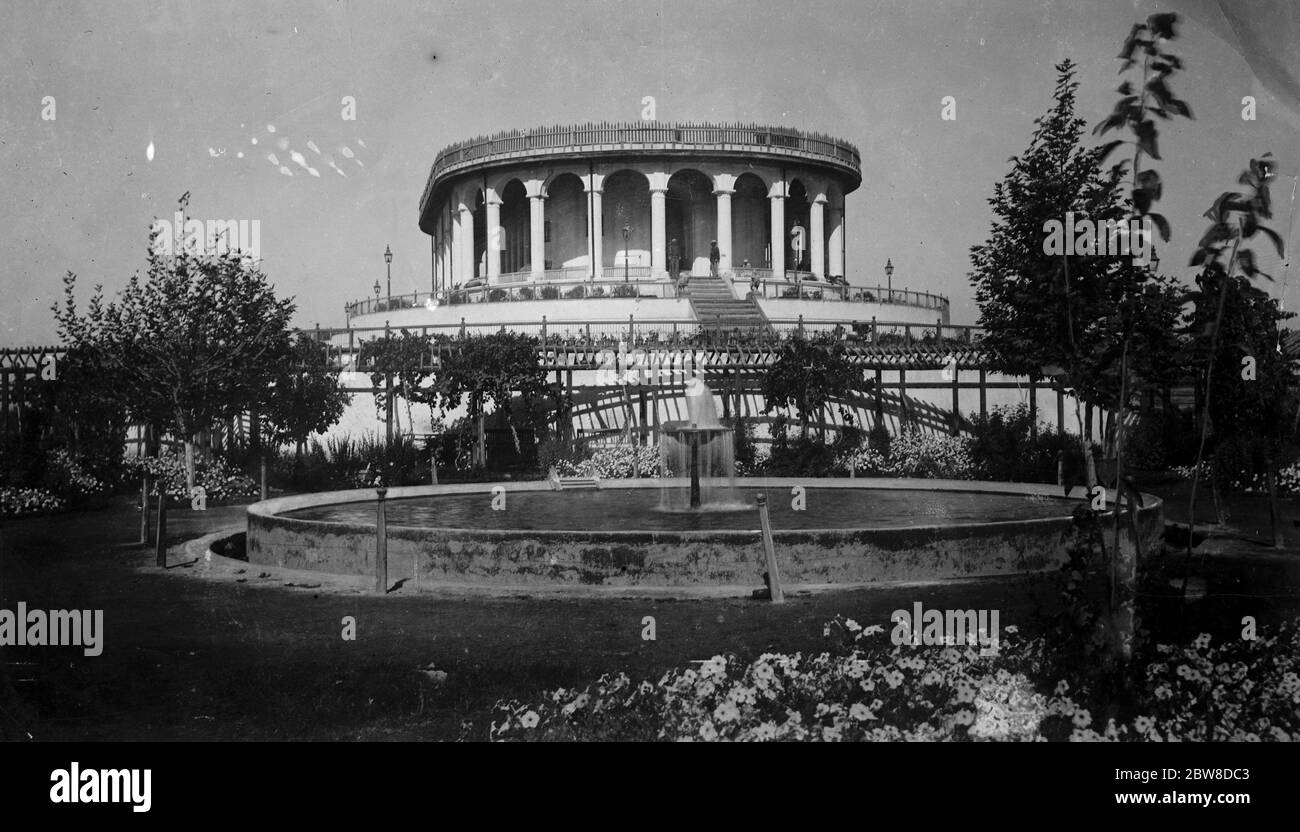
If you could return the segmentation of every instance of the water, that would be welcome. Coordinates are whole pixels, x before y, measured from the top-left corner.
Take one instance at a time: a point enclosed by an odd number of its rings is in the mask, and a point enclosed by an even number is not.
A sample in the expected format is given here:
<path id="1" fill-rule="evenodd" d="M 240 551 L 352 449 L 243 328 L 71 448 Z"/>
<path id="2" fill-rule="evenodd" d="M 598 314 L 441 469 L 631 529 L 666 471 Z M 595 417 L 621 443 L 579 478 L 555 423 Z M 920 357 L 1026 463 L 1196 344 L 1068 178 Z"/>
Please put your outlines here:
<path id="1" fill-rule="evenodd" d="M 789 488 L 737 488 L 735 504 L 747 509 L 698 512 L 661 510 L 653 488 L 638 489 L 508 492 L 505 511 L 491 511 L 491 493 L 389 500 L 386 511 L 388 525 L 432 528 L 627 531 L 758 530 L 759 524 L 755 495 L 767 490 L 773 529 L 861 528 L 890 528 L 1068 516 L 1076 501 L 1040 496 L 956 492 L 872 489 L 807 489 L 807 511 L 792 511 Z M 286 513 L 290 517 L 374 525 L 375 502 L 318 506 Z"/>
<path id="2" fill-rule="evenodd" d="M 694 377 L 686 385 L 685 400 L 689 423 L 670 422 L 665 425 L 660 443 L 661 458 L 664 469 L 685 480 L 687 485 L 678 486 L 665 484 L 660 491 L 660 508 L 665 511 L 720 510 L 736 506 L 733 430 L 723 426 L 719 420 L 713 394 L 699 377 Z M 691 502 L 692 442 L 698 444 L 696 455 L 700 488 L 700 509 L 694 509 Z"/>

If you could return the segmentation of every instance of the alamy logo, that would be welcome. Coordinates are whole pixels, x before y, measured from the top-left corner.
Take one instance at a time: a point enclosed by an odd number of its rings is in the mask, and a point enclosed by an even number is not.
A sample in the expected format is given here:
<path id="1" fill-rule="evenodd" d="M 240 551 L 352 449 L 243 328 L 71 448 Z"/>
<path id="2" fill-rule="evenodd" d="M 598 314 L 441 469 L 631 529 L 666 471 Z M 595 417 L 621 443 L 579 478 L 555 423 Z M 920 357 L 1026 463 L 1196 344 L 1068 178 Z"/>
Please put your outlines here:
<path id="1" fill-rule="evenodd" d="M 996 655 L 999 643 L 999 610 L 955 610 L 925 609 L 920 601 L 914 603 L 912 610 L 899 609 L 891 613 L 890 620 L 894 625 L 890 639 L 895 645 L 910 644 L 914 646 L 959 645 L 980 645 L 982 655 Z"/>
<path id="2" fill-rule="evenodd" d="M 1146 216 L 1125 221 L 1112 219 L 1095 221 L 1085 218 L 1077 220 L 1074 212 L 1066 212 L 1064 223 L 1056 219 L 1048 219 L 1043 226 L 1043 253 L 1050 256 L 1132 256 L 1135 263 L 1145 264 L 1149 262 L 1154 240 L 1151 219 Z"/>
<path id="3" fill-rule="evenodd" d="M 173 220 L 155 220 L 152 229 L 154 253 L 160 255 L 173 255 L 179 249 L 194 255 L 204 254 L 218 256 L 230 253 L 238 253 L 249 256 L 255 261 L 261 259 L 260 242 L 260 220 L 185 219 L 181 211 L 176 211 Z"/>
<path id="4" fill-rule="evenodd" d="M 50 800 L 54 803 L 130 803 L 134 813 L 148 812 L 151 807 L 151 769 L 81 769 L 79 763 L 73 761 L 68 769 L 55 769 L 51 774 Z"/>
<path id="5" fill-rule="evenodd" d="M 0 609 L 0 647 L 27 646 L 81 646 L 85 656 L 95 657 L 101 655 L 103 647 L 103 610 L 52 610 L 28 609 L 26 602 L 19 602 L 16 610 Z"/>

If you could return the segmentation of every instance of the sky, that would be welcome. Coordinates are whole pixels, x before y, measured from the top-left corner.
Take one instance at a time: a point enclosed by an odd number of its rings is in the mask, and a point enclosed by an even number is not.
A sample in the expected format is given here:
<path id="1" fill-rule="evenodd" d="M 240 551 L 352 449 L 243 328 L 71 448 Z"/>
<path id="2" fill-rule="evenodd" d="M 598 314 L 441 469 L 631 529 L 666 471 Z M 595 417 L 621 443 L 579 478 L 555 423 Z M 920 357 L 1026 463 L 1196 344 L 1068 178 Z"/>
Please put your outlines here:
<path id="1" fill-rule="evenodd" d="M 829 133 L 857 144 L 863 155 L 863 185 L 847 198 L 847 272 L 853 285 L 882 283 L 886 258 L 895 264 L 894 286 L 948 295 L 954 324 L 977 322 L 968 281 L 970 247 L 986 240 L 992 217 L 986 202 L 1052 102 L 1056 63 L 1067 57 L 1079 64 L 1078 113 L 1092 125 L 1104 118 L 1117 98 L 1118 50 L 1131 25 L 1160 10 L 1180 13 L 1179 37 L 1168 46 L 1186 65 L 1170 84 L 1196 117 L 1159 123 L 1162 160 L 1151 162 L 1166 183 L 1159 209 L 1174 227 L 1170 245 L 1161 247 L 1162 271 L 1190 281 L 1189 257 L 1207 224 L 1201 214 L 1253 158 L 1271 150 L 1283 168 L 1274 185 L 1275 231 L 1296 243 L 1293 203 L 1300 156 L 1300 4 L 1290 0 L 980 0 L 836 0 L 832 2 L 342 2 L 46 2 L 10 0 L 0 12 L 0 347 L 56 343 L 50 306 L 62 298 L 64 273 L 76 273 L 82 300 L 97 283 L 111 295 L 145 265 L 149 229 L 155 218 L 171 218 L 181 193 L 190 192 L 190 217 L 259 221 L 262 266 L 281 294 L 296 297 L 298 326 L 343 326 L 345 302 L 368 296 L 385 274 L 383 250 L 391 245 L 393 293 L 429 290 L 430 239 L 418 229 L 418 202 L 435 154 L 449 143 L 503 129 L 641 117 L 643 96 L 655 97 L 659 121 L 752 121 Z M 1285 308 L 1300 306 L 1293 265 L 1272 255 L 1261 259 Z M 1256 120 L 1242 120 L 1243 96 L 1256 97 Z M 946 95 L 956 99 L 956 120 L 940 118 Z"/>

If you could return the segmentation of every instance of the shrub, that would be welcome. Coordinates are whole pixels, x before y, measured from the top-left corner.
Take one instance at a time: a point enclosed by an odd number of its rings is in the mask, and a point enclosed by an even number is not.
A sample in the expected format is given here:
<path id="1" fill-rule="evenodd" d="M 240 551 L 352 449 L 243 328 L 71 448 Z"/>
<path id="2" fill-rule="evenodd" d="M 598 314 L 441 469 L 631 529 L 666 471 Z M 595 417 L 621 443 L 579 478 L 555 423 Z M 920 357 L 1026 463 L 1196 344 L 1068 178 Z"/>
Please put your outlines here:
<path id="1" fill-rule="evenodd" d="M 151 457 L 133 457 L 126 461 L 126 475 L 138 481 L 147 471 L 154 494 L 158 494 L 161 483 L 162 492 L 174 500 L 187 502 L 191 499 L 187 488 L 186 465 L 183 453 L 164 450 L 160 455 Z M 222 457 L 214 456 L 210 458 L 195 457 L 195 485 L 204 489 L 207 500 L 214 501 L 260 495 L 260 485 L 251 478 L 231 469 Z"/>
<path id="2" fill-rule="evenodd" d="M 866 447 L 851 449 L 841 454 L 837 462 L 837 467 L 847 468 L 852 464 L 857 473 L 868 476 L 883 476 L 949 479 L 974 479 L 976 467 L 970 453 L 970 441 L 968 437 L 956 437 L 911 429 L 889 442 L 869 441 Z M 882 443 L 886 452 L 878 450 Z"/>
<path id="3" fill-rule="evenodd" d="M 554 286 L 543 286 L 540 290 L 540 295 L 542 299 L 550 300 L 559 298 L 559 289 Z"/>
<path id="4" fill-rule="evenodd" d="M 567 458 L 557 460 L 554 466 L 561 477 L 598 477 L 604 479 L 632 478 L 639 468 L 640 477 L 672 476 L 662 466 L 659 448 L 650 446 L 614 445 L 599 448 L 577 459 Z"/>
<path id="5" fill-rule="evenodd" d="M 0 490 L 0 517 L 19 517 L 60 512 L 68 506 L 63 498 L 42 489 L 2 486 Z"/>
<path id="6" fill-rule="evenodd" d="M 494 302 L 500 302 L 509 300 L 509 292 L 504 289 L 497 288 L 489 291 L 488 296 L 489 301 Z"/>
<path id="7" fill-rule="evenodd" d="M 41 490 L 54 494 L 74 503 L 93 495 L 102 493 L 107 490 L 107 486 L 97 478 L 86 472 L 66 449 L 57 449 L 47 453 L 45 470 L 40 486 Z"/>
<path id="8" fill-rule="evenodd" d="M 580 299 L 584 297 L 586 293 L 586 288 L 582 285 L 576 285 L 565 293 L 565 297 L 571 299 Z"/>
<path id="9" fill-rule="evenodd" d="M 518 289 L 518 295 L 521 300 L 532 300 L 536 297 L 534 291 L 531 287 L 525 286 Z"/>
<path id="10" fill-rule="evenodd" d="M 605 288 L 598 286 L 593 286 L 588 294 L 590 298 L 591 297 L 603 297 L 605 294 Z"/>
<path id="11" fill-rule="evenodd" d="M 1077 438 L 1070 433 L 1059 433 L 1048 428 L 1039 429 L 1036 439 L 1032 434 L 1028 404 L 1023 403 L 1010 407 L 999 407 L 982 416 L 973 417 L 970 450 L 975 466 L 976 477 L 983 480 L 1052 483 L 1056 483 L 1058 454 L 1064 454 L 1068 481 L 1072 473 L 1079 471 L 1082 461 Z"/>
<path id="12" fill-rule="evenodd" d="M 614 297 L 625 298 L 638 296 L 638 288 L 632 285 L 626 283 L 615 286 L 610 293 Z"/>

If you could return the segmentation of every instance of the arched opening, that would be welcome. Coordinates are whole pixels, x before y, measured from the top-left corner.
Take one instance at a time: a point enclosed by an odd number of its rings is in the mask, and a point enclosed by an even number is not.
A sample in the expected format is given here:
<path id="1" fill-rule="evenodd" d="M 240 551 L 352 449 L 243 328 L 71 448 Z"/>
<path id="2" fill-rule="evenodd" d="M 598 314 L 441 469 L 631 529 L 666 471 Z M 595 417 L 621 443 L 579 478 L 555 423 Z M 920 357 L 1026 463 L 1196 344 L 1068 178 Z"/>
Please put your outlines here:
<path id="1" fill-rule="evenodd" d="M 737 179 L 732 204 L 732 224 L 733 268 L 755 267 L 753 268 L 770 268 L 770 253 L 769 248 L 771 223 L 766 184 L 757 176 L 746 172 Z"/>
<path id="2" fill-rule="evenodd" d="M 811 262 L 811 241 L 810 224 L 811 208 L 806 187 L 800 180 L 796 179 L 791 184 L 785 206 L 786 239 L 785 243 L 786 249 L 785 260 L 787 269 L 794 271 L 809 271 Z M 802 248 L 796 252 L 796 237 L 802 237 Z M 801 232 L 795 231 L 802 228 Z"/>
<path id="3" fill-rule="evenodd" d="M 627 267 L 649 267 L 651 263 L 651 229 L 649 183 L 644 174 L 629 170 L 620 170 L 606 177 L 604 181 L 602 202 L 603 212 L 603 244 L 605 277 L 623 277 Z"/>
<path id="4" fill-rule="evenodd" d="M 501 192 L 502 203 L 500 211 L 501 239 L 501 273 L 506 274 L 528 271 L 529 266 L 530 236 L 530 211 L 525 187 L 519 179 L 511 179 Z"/>
<path id="5" fill-rule="evenodd" d="M 700 171 L 690 169 L 677 172 L 670 178 L 666 204 L 666 236 L 669 260 L 673 259 L 674 246 L 672 241 L 677 241 L 678 263 L 676 267 L 679 271 L 688 271 L 693 275 L 708 275 L 710 246 L 716 235 L 717 212 L 712 181 Z M 673 277 L 674 263 L 668 262 L 668 270 Z"/>
<path id="6" fill-rule="evenodd" d="M 582 181 L 576 174 L 565 173 L 556 177 L 547 187 L 544 234 L 547 269 L 583 267 L 590 263 L 588 249 L 587 201 Z"/>

